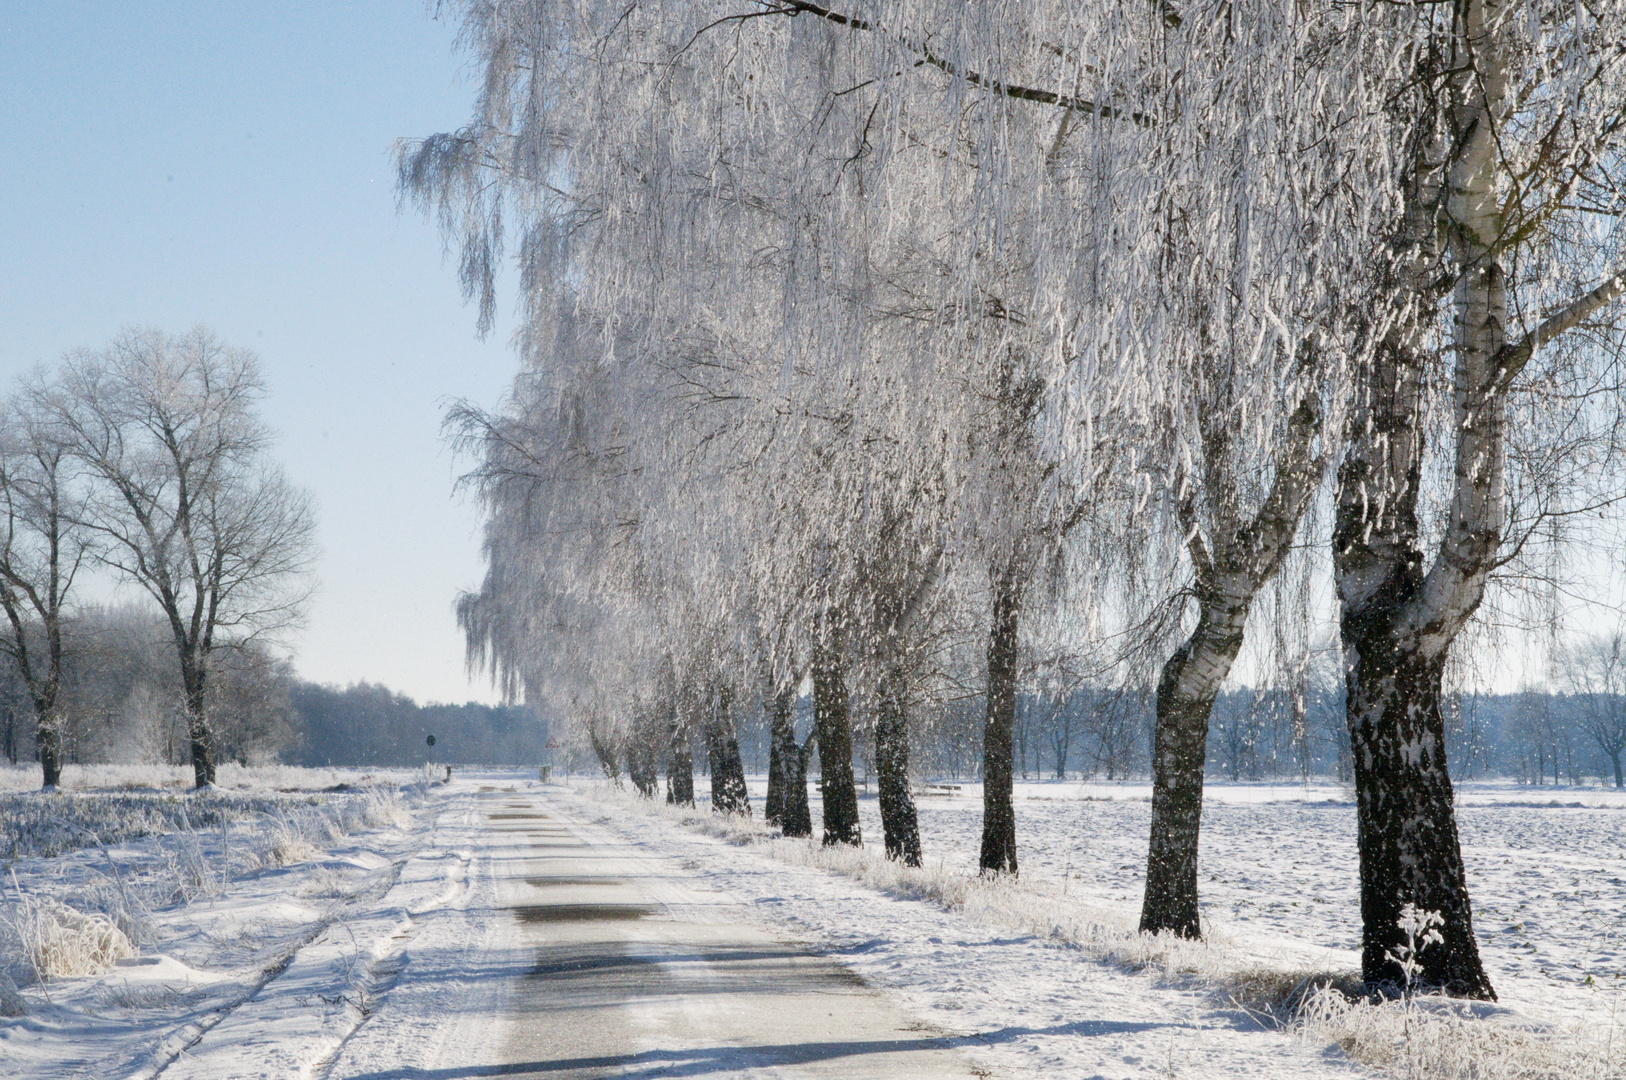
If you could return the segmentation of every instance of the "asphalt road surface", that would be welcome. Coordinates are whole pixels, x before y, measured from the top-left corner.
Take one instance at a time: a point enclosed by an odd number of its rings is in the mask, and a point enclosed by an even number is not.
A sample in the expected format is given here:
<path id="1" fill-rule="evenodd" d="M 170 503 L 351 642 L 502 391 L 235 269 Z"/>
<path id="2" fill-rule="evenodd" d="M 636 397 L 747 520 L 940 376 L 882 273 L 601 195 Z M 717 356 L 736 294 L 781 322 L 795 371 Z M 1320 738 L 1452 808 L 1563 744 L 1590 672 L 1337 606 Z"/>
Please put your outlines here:
<path id="1" fill-rule="evenodd" d="M 492 1076 L 564 1080 L 610 1077 L 930 1078 L 940 1080 L 985 1076 L 943 1035 L 911 1019 L 847 968 L 752 923 L 740 903 L 705 885 L 705 868 L 653 856 L 633 843 L 578 818 L 536 788 L 485 791 L 476 797 L 452 842 L 464 844 L 469 878 L 461 900 L 421 922 L 409 979 L 393 988 L 326 1074 L 356 1080 L 466 1080 Z"/>

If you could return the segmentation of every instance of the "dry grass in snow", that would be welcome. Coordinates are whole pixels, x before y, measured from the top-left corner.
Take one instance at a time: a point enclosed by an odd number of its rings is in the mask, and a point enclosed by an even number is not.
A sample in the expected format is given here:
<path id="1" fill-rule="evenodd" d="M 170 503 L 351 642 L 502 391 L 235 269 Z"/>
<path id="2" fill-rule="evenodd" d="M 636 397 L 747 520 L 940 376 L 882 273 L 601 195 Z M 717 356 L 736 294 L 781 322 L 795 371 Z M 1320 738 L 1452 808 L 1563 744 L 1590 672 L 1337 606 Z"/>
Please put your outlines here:
<path id="1" fill-rule="evenodd" d="M 19 894 L 4 917 L 26 962 L 40 981 L 102 974 L 118 960 L 135 955 L 135 950 L 128 938 L 106 914 L 80 911 L 50 897 Z"/>
<path id="2" fill-rule="evenodd" d="M 1301 1037 L 1318 1044 L 1335 1044 L 1355 1060 L 1397 1076 L 1419 1080 L 1606 1080 L 1626 1076 L 1626 1034 L 1617 1023 L 1602 1031 L 1559 1030 L 1520 1022 L 1508 1015 L 1450 999 L 1428 996 L 1380 1001 L 1355 999 L 1329 988 L 1319 988 L 1303 1001 L 1293 1027 Z"/>
<path id="3" fill-rule="evenodd" d="M 65 896 L 44 895 L 33 880 L 25 887 L 14 871 L 0 886 L 0 1015 L 13 1015 L 26 1008 L 11 976 L 38 982 L 97 975 L 150 938 L 152 912 L 160 906 L 225 895 L 235 882 L 260 870 L 314 860 L 350 833 L 385 826 L 405 828 L 412 820 L 401 789 L 371 786 L 318 795 L 220 792 L 174 793 L 165 790 L 0 795 L 0 855 L 13 864 L 20 858 L 49 859 L 80 847 L 101 848 L 84 862 L 79 879 Z M 149 842 L 113 852 L 108 845 L 145 840 Z"/>

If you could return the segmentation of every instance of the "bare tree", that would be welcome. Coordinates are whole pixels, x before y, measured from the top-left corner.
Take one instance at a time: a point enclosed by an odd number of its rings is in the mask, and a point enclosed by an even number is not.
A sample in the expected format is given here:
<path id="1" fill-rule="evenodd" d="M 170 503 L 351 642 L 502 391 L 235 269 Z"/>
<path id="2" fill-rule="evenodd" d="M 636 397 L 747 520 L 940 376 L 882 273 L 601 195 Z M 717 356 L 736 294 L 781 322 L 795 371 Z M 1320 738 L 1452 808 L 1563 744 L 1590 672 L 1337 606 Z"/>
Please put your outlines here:
<path id="1" fill-rule="evenodd" d="M 1561 672 L 1570 692 L 1575 695 L 1579 706 L 1579 723 L 1611 764 L 1616 788 L 1626 787 L 1622 758 L 1626 753 L 1626 636 L 1618 633 L 1589 638 L 1564 652 L 1561 661 Z"/>
<path id="2" fill-rule="evenodd" d="M 82 521 L 101 541 L 96 557 L 147 592 L 158 604 L 169 626 L 179 662 L 195 781 L 202 788 L 215 780 L 215 743 L 207 712 L 209 663 L 212 652 L 294 625 L 309 595 L 314 523 L 308 498 L 265 458 L 271 435 L 256 411 L 266 389 L 253 353 L 227 346 L 202 328 L 175 338 L 156 330 L 127 330 L 103 350 L 70 355 L 53 419 L 65 430 L 73 455 L 95 482 Z"/>
<path id="3" fill-rule="evenodd" d="M 38 375 L 4 405 L 5 421 L 0 438 L 0 602 L 8 620 L 8 632 L 0 635 L 0 652 L 11 657 L 27 690 L 36 717 L 36 741 L 46 790 L 58 785 L 62 760 L 58 700 L 63 678 L 64 620 L 70 591 L 86 555 L 86 530 L 77 524 L 81 509 L 80 495 L 72 481 L 67 443 L 49 416 L 54 387 Z"/>

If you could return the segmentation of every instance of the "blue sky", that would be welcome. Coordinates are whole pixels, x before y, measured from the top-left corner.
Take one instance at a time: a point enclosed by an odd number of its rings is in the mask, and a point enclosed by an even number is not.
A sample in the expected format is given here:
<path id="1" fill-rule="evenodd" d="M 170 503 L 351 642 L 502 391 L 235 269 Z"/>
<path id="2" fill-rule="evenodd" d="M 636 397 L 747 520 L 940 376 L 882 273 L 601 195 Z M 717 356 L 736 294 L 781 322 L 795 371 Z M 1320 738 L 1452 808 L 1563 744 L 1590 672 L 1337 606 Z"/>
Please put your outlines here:
<path id="1" fill-rule="evenodd" d="M 102 346 L 125 325 L 152 325 L 180 332 L 200 322 L 260 355 L 272 391 L 265 412 L 281 437 L 276 451 L 295 481 L 313 491 L 320 514 L 321 586 L 305 630 L 292 640 L 300 674 L 324 682 L 379 681 L 424 700 L 492 700 L 484 681 L 468 682 L 451 606 L 457 591 L 479 581 L 478 515 L 451 494 L 457 465 L 439 438 L 439 420 L 450 397 L 496 403 L 513 370 L 507 321 L 481 343 L 432 224 L 396 210 L 391 142 L 457 127 L 474 99 L 451 25 L 422 3 L 86 3 L 9 0 L 0 11 L 0 301 L 0 380 L 8 390 L 17 375 L 76 346 Z"/>

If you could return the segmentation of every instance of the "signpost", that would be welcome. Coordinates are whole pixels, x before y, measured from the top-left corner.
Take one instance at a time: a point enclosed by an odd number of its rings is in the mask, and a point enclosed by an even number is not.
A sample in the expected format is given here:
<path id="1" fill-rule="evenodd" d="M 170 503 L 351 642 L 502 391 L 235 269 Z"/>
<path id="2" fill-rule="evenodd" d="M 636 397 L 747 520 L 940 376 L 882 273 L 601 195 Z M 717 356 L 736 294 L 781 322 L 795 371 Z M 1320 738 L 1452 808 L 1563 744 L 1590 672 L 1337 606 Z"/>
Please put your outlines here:
<path id="1" fill-rule="evenodd" d="M 553 767 L 552 760 L 552 752 L 560 748 L 557 739 L 550 736 L 544 747 L 548 761 L 542 765 L 539 771 L 539 776 L 542 782 L 551 782 L 551 776 Z"/>

